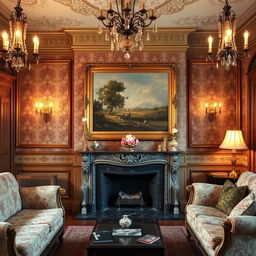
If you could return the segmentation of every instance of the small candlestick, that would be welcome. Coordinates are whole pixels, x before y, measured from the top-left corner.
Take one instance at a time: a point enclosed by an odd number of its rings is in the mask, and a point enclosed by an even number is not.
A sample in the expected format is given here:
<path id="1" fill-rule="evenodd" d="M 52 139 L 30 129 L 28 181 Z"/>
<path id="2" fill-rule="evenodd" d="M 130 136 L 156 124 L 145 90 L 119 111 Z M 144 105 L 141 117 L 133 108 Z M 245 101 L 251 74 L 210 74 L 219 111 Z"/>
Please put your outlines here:
<path id="1" fill-rule="evenodd" d="M 109 10 L 112 10 L 112 2 L 113 1 L 109 0 Z"/>
<path id="2" fill-rule="evenodd" d="M 244 32 L 244 49 L 248 49 L 248 42 L 249 34 L 247 30 Z"/>
<path id="3" fill-rule="evenodd" d="M 39 38 L 36 36 L 34 36 L 33 39 L 34 46 L 33 51 L 34 54 L 38 54 L 39 52 Z"/>
<path id="4" fill-rule="evenodd" d="M 213 39 L 211 35 L 208 37 L 208 53 L 212 53 L 212 47 Z"/>

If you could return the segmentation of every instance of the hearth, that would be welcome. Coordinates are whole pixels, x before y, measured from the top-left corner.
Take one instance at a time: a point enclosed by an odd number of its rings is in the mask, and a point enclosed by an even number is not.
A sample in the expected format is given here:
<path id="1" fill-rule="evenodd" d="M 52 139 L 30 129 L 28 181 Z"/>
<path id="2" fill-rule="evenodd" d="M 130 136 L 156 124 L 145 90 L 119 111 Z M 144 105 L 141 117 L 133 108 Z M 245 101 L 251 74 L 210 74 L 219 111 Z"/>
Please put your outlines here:
<path id="1" fill-rule="evenodd" d="M 152 216 L 168 216 L 174 214 L 179 214 L 179 202 L 178 198 L 179 186 L 179 171 L 178 152 L 82 152 L 83 156 L 82 168 L 84 177 L 83 184 L 81 188 L 83 197 L 81 204 L 81 214 L 77 217 L 82 218 L 90 218 L 102 216 L 118 216 L 127 213 L 133 215 Z M 133 195 L 140 192 L 142 196 L 136 200 L 135 198 L 120 198 L 120 190 L 127 195 Z"/>

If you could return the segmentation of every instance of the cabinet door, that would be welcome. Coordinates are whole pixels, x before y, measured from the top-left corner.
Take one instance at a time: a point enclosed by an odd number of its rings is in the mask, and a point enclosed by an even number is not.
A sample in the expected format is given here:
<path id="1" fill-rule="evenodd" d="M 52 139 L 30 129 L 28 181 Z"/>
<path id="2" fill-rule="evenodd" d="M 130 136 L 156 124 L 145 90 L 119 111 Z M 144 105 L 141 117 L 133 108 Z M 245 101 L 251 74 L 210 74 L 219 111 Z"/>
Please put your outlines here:
<path id="1" fill-rule="evenodd" d="M 11 153 L 10 155 L 11 149 L 11 104 L 10 97 L 6 96 L 0 95 L 0 111 L 1 115 L 0 122 L 0 144 L 1 151 L 0 149 L 1 154 L 0 161 L 0 172 L 7 171 L 11 171 Z"/>

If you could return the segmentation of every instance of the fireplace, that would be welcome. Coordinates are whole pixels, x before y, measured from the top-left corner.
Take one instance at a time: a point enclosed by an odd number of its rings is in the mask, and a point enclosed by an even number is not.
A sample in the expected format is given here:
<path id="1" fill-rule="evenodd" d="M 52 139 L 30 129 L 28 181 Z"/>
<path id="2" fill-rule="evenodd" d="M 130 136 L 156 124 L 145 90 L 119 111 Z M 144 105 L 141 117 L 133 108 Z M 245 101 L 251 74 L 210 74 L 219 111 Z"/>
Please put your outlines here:
<path id="1" fill-rule="evenodd" d="M 105 210 L 109 208 L 117 208 L 117 203 L 118 195 L 119 191 L 129 194 L 135 194 L 136 192 L 141 191 L 144 202 L 144 208 L 151 208 L 155 210 L 164 210 L 164 172 L 165 164 L 147 164 L 140 166 L 120 166 L 100 164 L 96 166 L 96 210 Z M 138 205 L 133 205 L 132 203 L 126 205 L 129 207 L 138 207 Z"/>
<path id="2" fill-rule="evenodd" d="M 94 151 L 92 152 L 81 152 L 83 156 L 82 167 L 82 192 L 81 213 L 79 214 L 81 218 L 88 216 L 95 215 L 100 216 L 99 213 L 105 212 L 111 209 L 117 211 L 124 208 L 134 208 L 134 211 L 146 210 L 150 210 L 155 212 L 174 213 L 179 213 L 179 200 L 178 196 L 179 190 L 179 152 L 100 152 Z M 136 203 L 129 205 L 123 205 L 118 207 L 117 202 L 119 191 L 129 194 L 133 194 L 141 191 L 144 203 L 143 207 L 139 207 Z"/>

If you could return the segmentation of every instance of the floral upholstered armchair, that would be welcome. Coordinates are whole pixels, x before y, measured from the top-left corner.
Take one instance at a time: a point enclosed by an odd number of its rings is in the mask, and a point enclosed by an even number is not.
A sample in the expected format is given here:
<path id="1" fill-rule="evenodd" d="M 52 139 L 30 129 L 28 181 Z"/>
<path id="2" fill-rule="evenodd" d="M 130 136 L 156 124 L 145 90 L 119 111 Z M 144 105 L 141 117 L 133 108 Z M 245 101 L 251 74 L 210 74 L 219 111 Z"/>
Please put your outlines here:
<path id="1" fill-rule="evenodd" d="M 256 256 L 256 173 L 248 172 L 242 173 L 237 182 L 237 187 L 247 186 L 248 191 L 248 195 L 237 204 L 228 215 L 216 208 L 222 190 L 222 186 L 218 185 L 203 183 L 194 183 L 186 188 L 191 193 L 186 208 L 186 226 L 189 240 L 191 237 L 197 242 L 197 246 L 204 255 L 211 256 Z"/>
<path id="2" fill-rule="evenodd" d="M 57 186 L 23 187 L 24 188 L 19 187 L 15 177 L 10 173 L 0 173 L 0 256 L 35 256 L 47 254 L 57 239 L 62 239 L 64 223 L 64 209 L 61 202 L 61 188 Z"/>

